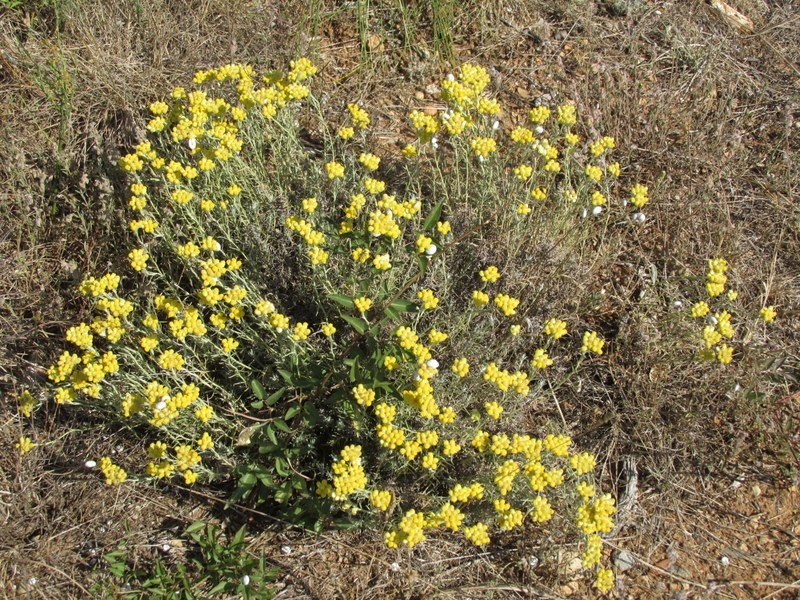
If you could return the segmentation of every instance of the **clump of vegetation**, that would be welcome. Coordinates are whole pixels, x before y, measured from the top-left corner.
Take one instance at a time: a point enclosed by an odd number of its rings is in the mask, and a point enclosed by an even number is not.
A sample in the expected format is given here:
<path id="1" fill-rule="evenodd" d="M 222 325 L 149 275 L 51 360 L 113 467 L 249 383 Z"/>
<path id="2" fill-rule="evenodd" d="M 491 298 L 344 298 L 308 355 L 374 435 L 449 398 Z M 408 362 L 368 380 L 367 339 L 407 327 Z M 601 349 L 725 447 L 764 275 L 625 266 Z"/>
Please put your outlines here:
<path id="1" fill-rule="evenodd" d="M 595 372 L 610 347 L 591 309 L 594 294 L 569 275 L 576 254 L 590 258 L 606 236 L 643 223 L 650 192 L 643 183 L 624 181 L 612 136 L 581 139 L 575 105 L 533 106 L 524 124 L 501 123 L 502 107 L 491 95 L 488 71 L 467 63 L 441 84 L 443 112 L 411 111 L 408 142 L 397 155 L 375 144 L 369 111 L 353 102 L 334 115 L 306 85 L 317 69 L 306 59 L 297 59 L 288 72 L 259 75 L 249 66 L 234 64 L 196 73 L 193 86 L 151 105 L 150 136 L 119 162 L 130 175 L 130 228 L 134 241 L 126 270 L 85 278 L 80 289 L 93 304 L 97 316 L 66 331 L 70 347 L 48 371 L 57 404 L 90 404 L 146 442 L 147 455 L 117 462 L 102 456 L 97 463 L 109 485 L 132 479 L 224 483 L 235 473 L 230 499 L 277 502 L 284 516 L 318 530 L 336 519 L 383 527 L 388 547 L 413 547 L 440 529 L 458 532 L 478 547 L 509 530 L 533 524 L 583 544 L 583 566 L 595 570 L 598 591 L 614 587 L 614 574 L 603 566 L 603 536 L 614 529 L 615 500 L 594 481 L 597 457 L 576 447 L 561 421 L 532 414 L 532 401 L 566 389 Z M 549 286 L 573 285 L 576 298 L 570 311 L 551 300 L 544 286 L 532 292 L 477 256 L 490 243 L 511 263 L 540 247 L 553 266 L 541 265 Z M 706 318 L 701 356 L 725 365 L 733 360 L 731 306 L 711 316 L 707 301 L 698 301 L 690 314 Z M 715 299 L 725 291 L 727 262 L 710 260 L 707 294 Z M 29 416 L 37 403 L 30 394 L 22 399 L 19 410 Z M 31 450 L 31 439 L 21 438 L 20 452 Z M 769 306 L 760 315 L 768 322 L 776 316 Z"/>
<path id="2" fill-rule="evenodd" d="M 215 596 L 221 594 L 236 594 L 244 598 L 272 599 L 274 593 L 271 584 L 278 572 L 276 568 L 267 565 L 263 554 L 256 556 L 247 550 L 245 540 L 248 527 L 242 526 L 230 539 L 226 539 L 218 527 L 209 523 L 197 521 L 188 526 L 185 533 L 193 544 L 192 553 L 188 561 L 172 564 L 158 557 L 151 563 L 140 565 L 132 563 L 125 542 L 103 557 L 113 578 L 95 586 L 93 592 L 104 597 L 111 594 L 115 597 L 182 598 L 190 599 Z"/>

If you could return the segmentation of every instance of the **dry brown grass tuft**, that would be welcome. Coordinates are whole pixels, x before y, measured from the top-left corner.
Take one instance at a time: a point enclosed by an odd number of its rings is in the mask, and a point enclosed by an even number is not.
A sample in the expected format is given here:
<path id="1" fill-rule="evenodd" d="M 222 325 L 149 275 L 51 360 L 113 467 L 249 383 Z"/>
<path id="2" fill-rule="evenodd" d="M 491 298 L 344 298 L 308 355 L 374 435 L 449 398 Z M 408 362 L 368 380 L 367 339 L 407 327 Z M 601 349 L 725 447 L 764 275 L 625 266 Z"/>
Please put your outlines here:
<path id="1" fill-rule="evenodd" d="M 605 461 L 605 474 L 622 494 L 637 466 L 638 494 L 624 514 L 615 544 L 638 555 L 637 566 L 623 574 L 623 587 L 636 598 L 693 592 L 725 597 L 796 593 L 799 570 L 796 487 L 786 491 L 797 476 L 800 285 L 800 170 L 800 36 L 796 2 L 729 1 L 755 23 L 755 32 L 745 35 L 727 25 L 706 2 L 635 0 L 493 2 L 461 2 L 451 11 L 454 59 L 476 61 L 493 68 L 500 99 L 522 111 L 536 99 L 577 101 L 589 134 L 611 133 L 630 166 L 625 177 L 651 182 L 650 217 L 630 241 L 610 230 L 598 260 L 573 255 L 574 266 L 600 295 L 598 327 L 613 339 L 614 351 L 596 377 L 532 410 L 562 415 L 581 435 L 579 442 L 598 451 Z M 374 106 L 379 143 L 392 150 L 407 107 L 432 103 L 427 86 L 448 70 L 436 54 L 435 16 L 417 3 L 193 1 L 102 2 L 50 0 L 0 12 L 0 293 L 0 385 L 7 393 L 42 382 L 41 368 L 55 352 L 53 341 L 85 309 L 71 287 L 83 274 L 118 263 L 121 179 L 114 165 L 121 149 L 141 134 L 143 107 L 200 68 L 234 60 L 269 65 L 308 51 L 323 64 L 322 78 L 336 106 L 355 100 Z M 175 536 L 185 522 L 216 509 L 202 498 L 137 487 L 102 489 L 81 464 L 94 446 L 125 451 L 132 440 L 75 419 L 75 412 L 44 409 L 32 421 L 42 447 L 20 459 L 12 450 L 21 430 L 12 402 L 0 403 L 0 592 L 9 597 L 86 597 L 93 582 L 104 577 L 96 558 L 125 537 L 145 559 L 156 544 Z M 500 546 L 480 555 L 445 537 L 409 555 L 387 553 L 374 534 L 335 533 L 317 537 L 268 529 L 252 541 L 284 569 L 283 598 L 458 597 L 470 598 L 581 595 L 587 588 L 569 585 L 569 553 L 532 568 L 529 560 L 549 558 L 527 539 L 508 537 Z M 760 378 L 756 394 L 734 395 L 702 365 L 683 370 L 670 369 L 689 350 L 658 342 L 673 301 L 691 302 L 706 259 L 721 254 L 733 264 L 733 283 L 747 302 L 777 304 L 782 320 L 765 344 L 783 359 L 743 375 L 742 385 Z M 541 281 L 528 276 L 527 262 L 546 263 L 549 253 L 534 245 L 510 265 L 521 288 L 536 291 Z M 572 302 L 568 274 L 559 273 L 564 284 L 544 300 L 581 312 Z"/>

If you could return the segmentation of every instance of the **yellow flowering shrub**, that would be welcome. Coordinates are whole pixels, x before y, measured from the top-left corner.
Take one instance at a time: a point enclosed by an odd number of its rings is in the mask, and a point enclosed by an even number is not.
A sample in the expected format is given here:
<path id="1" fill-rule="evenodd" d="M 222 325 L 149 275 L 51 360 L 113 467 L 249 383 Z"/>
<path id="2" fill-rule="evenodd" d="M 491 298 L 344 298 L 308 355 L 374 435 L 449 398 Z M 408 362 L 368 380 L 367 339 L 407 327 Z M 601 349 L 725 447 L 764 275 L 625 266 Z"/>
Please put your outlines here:
<path id="1" fill-rule="evenodd" d="M 119 272 L 85 277 L 79 289 L 93 305 L 94 317 L 65 331 L 67 348 L 47 370 L 56 403 L 92 403 L 146 435 L 146 455 L 115 464 L 106 456 L 97 462 L 107 484 L 155 479 L 210 484 L 224 477 L 220 464 L 234 467 L 236 489 L 231 500 L 274 501 L 285 517 L 323 528 L 337 512 L 382 526 L 388 547 L 413 547 L 442 530 L 457 532 L 478 547 L 513 529 L 543 527 L 557 516 L 583 541 L 583 564 L 594 571 L 601 592 L 613 587 L 613 573 L 603 567 L 603 535 L 614 530 L 615 501 L 593 480 L 597 457 L 576 447 L 555 421 L 531 426 L 527 409 L 557 369 L 606 360 L 615 347 L 595 321 L 567 321 L 555 305 L 534 313 L 530 294 L 510 277 L 502 264 L 479 263 L 466 239 L 475 231 L 493 228 L 508 245 L 522 249 L 535 226 L 568 235 L 582 219 L 613 212 L 632 225 L 649 199 L 647 186 L 634 182 L 623 191 L 619 164 L 610 160 L 616 143 L 609 135 L 580 144 L 575 105 L 535 106 L 518 125 L 490 93 L 488 71 L 469 63 L 441 84 L 445 111 L 436 116 L 412 109 L 402 149 L 396 156 L 370 145 L 369 108 L 350 103 L 325 117 L 307 82 L 317 67 L 301 58 L 284 73 L 259 74 L 249 65 L 232 64 L 199 72 L 192 85 L 150 105 L 149 136 L 118 161 L 129 178 L 130 246 Z M 725 304 L 728 263 L 714 258 L 706 275 L 707 297 L 690 307 L 691 317 L 705 320 L 699 335 L 702 355 L 727 365 L 735 356 L 736 314 Z M 310 153 L 301 141 L 299 115 L 325 143 L 318 156 Z M 19 396 L 19 411 L 28 417 L 39 404 L 30 394 Z M 773 306 L 763 306 L 760 318 L 768 324 L 779 315 Z M 22 454 L 36 445 L 22 437 L 17 447 Z"/>

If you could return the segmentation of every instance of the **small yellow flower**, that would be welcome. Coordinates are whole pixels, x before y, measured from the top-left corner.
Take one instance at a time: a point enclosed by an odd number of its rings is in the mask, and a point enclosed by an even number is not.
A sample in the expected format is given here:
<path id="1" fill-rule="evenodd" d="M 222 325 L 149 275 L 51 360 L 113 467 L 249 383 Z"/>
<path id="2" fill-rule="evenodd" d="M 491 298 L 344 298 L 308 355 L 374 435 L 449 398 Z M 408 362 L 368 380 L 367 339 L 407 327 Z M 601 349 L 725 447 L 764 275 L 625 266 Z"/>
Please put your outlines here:
<path id="1" fill-rule="evenodd" d="M 38 403 L 29 390 L 25 390 L 17 396 L 18 409 L 21 414 L 26 417 L 30 417 Z"/>
<path id="2" fill-rule="evenodd" d="M 364 263 L 369 259 L 370 255 L 370 251 L 366 248 L 357 248 L 352 251 L 351 255 L 353 259 L 357 262 Z"/>
<path id="3" fill-rule="evenodd" d="M 699 301 L 692 306 L 691 312 L 691 316 L 695 318 L 702 317 L 706 316 L 710 311 L 710 308 L 707 302 L 703 301 Z"/>
<path id="4" fill-rule="evenodd" d="M 19 441 L 14 445 L 19 451 L 20 455 L 24 455 L 38 445 L 28 437 L 23 436 L 19 438 Z"/>
<path id="5" fill-rule="evenodd" d="M 203 423 L 207 423 L 214 415 L 214 411 L 212 407 L 207 405 L 204 405 L 195 410 L 194 415 Z"/>
<path id="6" fill-rule="evenodd" d="M 387 490 L 373 490 L 370 495 L 370 503 L 376 508 L 381 511 L 386 511 L 390 507 L 392 500 L 392 493 Z"/>
<path id="7" fill-rule="evenodd" d="M 439 458 L 432 453 L 428 452 L 423 456 L 422 461 L 422 467 L 434 471 L 438 468 L 439 462 Z"/>
<path id="8" fill-rule="evenodd" d="M 302 200 L 301 205 L 303 209 L 306 213 L 311 214 L 315 211 L 318 206 L 318 202 L 316 198 L 311 197 Z"/>
<path id="9" fill-rule="evenodd" d="M 131 251 L 128 255 L 130 262 L 132 268 L 137 271 L 142 271 L 146 266 L 147 261 L 151 256 L 144 250 L 138 248 Z"/>
<path id="10" fill-rule="evenodd" d="M 197 447 L 202 451 L 210 449 L 214 447 L 214 443 L 212 438 L 208 432 L 204 432 L 197 442 Z"/>
<path id="11" fill-rule="evenodd" d="M 184 360 L 181 355 L 173 350 L 170 349 L 163 352 L 158 359 L 159 366 L 167 370 L 180 370 L 184 365 Z"/>
<path id="12" fill-rule="evenodd" d="M 296 341 L 301 341 L 305 340 L 310 336 L 311 332 L 307 322 L 300 322 L 295 324 L 292 335 L 292 339 Z"/>
<path id="13" fill-rule="evenodd" d="M 321 331 L 326 337 L 330 337 L 334 335 L 336 331 L 336 327 L 330 323 L 324 323 L 321 327 Z"/>
<path id="14" fill-rule="evenodd" d="M 496 282 L 501 276 L 500 272 L 496 266 L 491 265 L 478 272 L 482 281 L 492 283 Z"/>
<path id="15" fill-rule="evenodd" d="M 373 261 L 373 265 L 376 269 L 381 271 L 390 269 L 392 265 L 389 254 L 383 254 L 375 257 Z"/>
<path id="16" fill-rule="evenodd" d="M 761 318 L 766 322 L 774 322 L 777 316 L 777 312 L 774 308 L 774 306 L 768 306 L 762 308 L 759 313 Z"/>
<path id="17" fill-rule="evenodd" d="M 488 416 L 491 418 L 496 420 L 499 419 L 504 409 L 499 403 L 493 401 L 491 402 L 484 403 L 484 407 Z"/>
<path id="18" fill-rule="evenodd" d="M 363 296 L 354 299 L 354 303 L 356 308 L 361 314 L 365 313 L 372 307 L 373 303 L 372 299 Z"/>
<path id="19" fill-rule="evenodd" d="M 417 292 L 418 299 L 422 302 L 423 308 L 428 309 L 434 309 L 438 307 L 440 300 L 435 295 L 433 291 L 429 289 L 423 289 Z"/>
<path id="20" fill-rule="evenodd" d="M 477 307 L 482 307 L 489 303 L 489 296 L 484 292 L 476 290 L 472 292 L 472 296 L 473 304 Z"/>
<path id="21" fill-rule="evenodd" d="M 359 161 L 367 170 L 372 171 L 377 170 L 380 164 L 380 158 L 374 154 L 368 153 L 362 153 L 358 159 Z"/>
<path id="22" fill-rule="evenodd" d="M 595 585 L 596 589 L 602 593 L 610 591 L 615 586 L 615 580 L 613 572 L 611 569 L 600 568 L 597 572 Z"/>
<path id="23" fill-rule="evenodd" d="M 233 338 L 228 337 L 221 340 L 221 345 L 223 352 L 227 353 L 231 353 L 239 346 L 239 342 Z"/>
<path id="24" fill-rule="evenodd" d="M 331 161 L 327 163 L 326 162 L 325 167 L 328 178 L 332 180 L 334 179 L 343 177 L 345 173 L 345 168 L 342 164 L 335 161 Z"/>
<path id="25" fill-rule="evenodd" d="M 596 332 L 588 331 L 583 333 L 581 351 L 585 352 L 589 351 L 599 355 L 603 355 L 603 347 L 605 342 Z"/>
<path id="26" fill-rule="evenodd" d="M 412 158 L 417 156 L 418 154 L 417 148 L 411 144 L 407 144 L 402 150 L 403 156 L 407 158 Z"/>
<path id="27" fill-rule="evenodd" d="M 358 384 L 352 391 L 354 397 L 359 405 L 370 407 L 374 402 L 376 395 L 374 390 L 367 388 L 362 384 Z"/>
<path id="28" fill-rule="evenodd" d="M 542 370 L 552 365 L 554 361 L 549 356 L 547 352 L 544 349 L 540 348 L 535 351 L 532 359 L 532 363 L 535 368 Z"/>

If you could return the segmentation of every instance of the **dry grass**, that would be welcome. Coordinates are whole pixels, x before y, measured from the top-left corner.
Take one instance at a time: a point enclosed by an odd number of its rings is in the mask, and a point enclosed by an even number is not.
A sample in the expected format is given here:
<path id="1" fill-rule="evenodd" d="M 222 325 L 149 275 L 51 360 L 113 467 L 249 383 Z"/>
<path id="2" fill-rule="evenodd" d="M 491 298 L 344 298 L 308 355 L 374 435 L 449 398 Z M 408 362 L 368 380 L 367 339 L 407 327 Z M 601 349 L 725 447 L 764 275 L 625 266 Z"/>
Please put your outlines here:
<path id="1" fill-rule="evenodd" d="M 432 102 L 426 86 L 448 70 L 436 51 L 493 67 L 500 99 L 521 110 L 537 98 L 576 100 L 591 131 L 613 134 L 632 168 L 631 177 L 651 182 L 652 210 L 633 243 L 622 245 L 613 231 L 604 242 L 600 260 L 585 267 L 596 290 L 605 290 L 597 324 L 615 343 L 607 370 L 559 400 L 566 422 L 582 433 L 580 444 L 603 453 L 606 477 L 621 495 L 636 464 L 639 497 L 624 513 L 614 544 L 637 553 L 642 562 L 623 575 L 623 584 L 635 598 L 684 593 L 728 597 L 793 597 L 800 574 L 797 533 L 798 499 L 792 480 L 797 477 L 798 415 L 800 272 L 800 178 L 797 167 L 800 145 L 800 30 L 795 2 L 729 1 L 757 24 L 753 35 L 733 30 L 704 2 L 626 0 L 433 3 L 435 12 L 412 2 L 302 2 L 194 1 L 89 2 L 82 0 L 39 0 L 22 9 L 0 9 L 0 254 L 0 385 L 7 393 L 42 382 L 41 367 L 55 354 L 58 335 L 86 309 L 72 287 L 83 274 L 120 262 L 121 177 L 113 165 L 121 149 L 141 132 L 143 107 L 199 68 L 234 60 L 277 65 L 298 52 L 309 52 L 324 66 L 321 78 L 337 104 L 356 99 L 374 107 L 380 143 L 392 149 L 407 106 Z M 215 502 L 181 492 L 133 487 L 99 489 L 95 477 L 81 470 L 82 457 L 133 443 L 81 415 L 51 408 L 37 414 L 34 430 L 43 447 L 21 460 L 12 449 L 21 429 L 13 406 L 3 400 L 0 411 L 0 594 L 50 598 L 87 595 L 91 583 L 106 576 L 95 559 L 124 536 L 144 560 L 197 516 L 218 514 Z M 264 516 L 249 514 L 257 533 L 253 543 L 284 569 L 282 597 L 517 597 L 580 594 L 584 588 L 569 586 L 569 554 L 548 558 L 529 538 L 514 537 L 480 555 L 445 536 L 411 555 L 388 554 L 373 534 L 336 533 L 319 537 L 275 530 Z M 768 343 L 784 360 L 743 377 L 762 380 L 755 395 L 733 395 L 701 367 L 671 369 L 684 350 L 657 343 L 673 300 L 691 301 L 692 279 L 715 254 L 735 264 L 733 279 L 747 301 L 778 304 L 782 318 Z M 536 289 L 522 256 L 511 265 L 522 288 Z M 527 562 L 532 555 L 544 559 L 535 570 Z M 446 23 L 452 23 L 452 46 L 447 46 Z M 235 522 L 249 515 L 233 512 Z"/>

